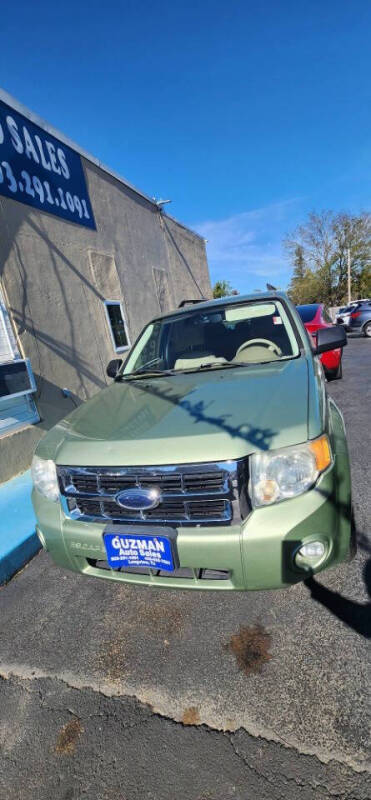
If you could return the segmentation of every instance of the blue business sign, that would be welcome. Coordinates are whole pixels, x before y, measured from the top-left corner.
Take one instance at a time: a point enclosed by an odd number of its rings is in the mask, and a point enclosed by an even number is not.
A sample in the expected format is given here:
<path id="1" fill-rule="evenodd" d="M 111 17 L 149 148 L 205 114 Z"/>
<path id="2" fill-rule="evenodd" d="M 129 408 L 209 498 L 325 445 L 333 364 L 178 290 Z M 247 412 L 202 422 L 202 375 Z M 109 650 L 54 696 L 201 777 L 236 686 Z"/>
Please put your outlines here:
<path id="1" fill-rule="evenodd" d="M 0 100 L 0 194 L 78 224 L 95 229 L 95 223 L 82 165 L 80 155 Z"/>

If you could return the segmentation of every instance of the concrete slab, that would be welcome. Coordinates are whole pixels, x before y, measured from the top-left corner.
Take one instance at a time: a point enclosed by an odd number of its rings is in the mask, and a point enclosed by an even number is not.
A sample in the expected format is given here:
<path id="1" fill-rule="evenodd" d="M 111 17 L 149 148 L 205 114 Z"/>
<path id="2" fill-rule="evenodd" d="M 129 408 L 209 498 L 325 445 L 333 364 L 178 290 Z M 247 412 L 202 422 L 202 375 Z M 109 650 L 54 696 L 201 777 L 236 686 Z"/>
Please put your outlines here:
<path id="1" fill-rule="evenodd" d="M 151 713 L 151 709 L 130 698 L 108 698 L 90 689 L 76 690 L 55 679 L 37 679 L 23 680 L 12 677 L 5 681 L 0 680 L 0 797 L 4 800 L 130 800 L 296 800 L 368 800 L 371 796 L 371 777 L 336 762 L 324 764 L 313 757 L 305 756 L 274 743 L 252 737 L 243 731 L 227 734 L 211 730 L 204 726 L 181 725 Z"/>
<path id="2" fill-rule="evenodd" d="M 333 759 L 360 770 L 366 769 L 368 754 L 367 732 L 368 724 L 367 697 L 370 685 L 369 642 L 313 601 L 306 586 L 298 585 L 287 591 L 239 594 L 168 592 L 121 585 L 90 578 L 86 579 L 52 566 L 49 554 L 42 552 L 21 575 L 0 592 L 0 676 L 7 678 L 13 674 L 26 680 L 36 677 L 53 677 L 75 688 L 89 687 L 108 696 L 135 697 L 161 715 L 174 720 L 205 724 L 214 729 L 233 731 L 242 728 L 252 735 L 290 747 L 326 762 Z M 234 655 L 227 646 L 242 628 L 248 629 L 258 624 L 270 635 L 269 660 L 262 664 L 262 671 L 246 673 L 239 668 Z M 367 602 L 362 580 L 363 555 L 348 566 L 321 577 L 321 584 L 347 597 L 356 604 Z"/>
<path id="3" fill-rule="evenodd" d="M 0 485 L 0 585 L 8 580 L 38 552 L 40 545 L 35 532 L 35 518 L 31 502 L 31 479 L 30 470 L 5 483 Z"/>

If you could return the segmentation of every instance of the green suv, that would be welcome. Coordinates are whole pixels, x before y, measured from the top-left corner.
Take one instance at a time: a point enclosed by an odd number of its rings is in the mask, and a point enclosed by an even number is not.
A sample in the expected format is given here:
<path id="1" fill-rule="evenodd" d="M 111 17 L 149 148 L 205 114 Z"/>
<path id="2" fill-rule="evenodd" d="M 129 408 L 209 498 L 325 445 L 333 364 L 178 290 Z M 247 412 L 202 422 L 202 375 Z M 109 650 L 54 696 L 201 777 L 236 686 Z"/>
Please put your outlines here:
<path id="1" fill-rule="evenodd" d="M 56 425 L 39 443 L 33 462 L 33 499 L 40 541 L 58 565 L 86 575 L 152 586 L 199 589 L 250 590 L 285 587 L 347 558 L 351 547 L 351 493 L 349 458 L 342 414 L 328 395 L 318 354 L 347 344 L 343 328 L 320 329 L 315 350 L 295 308 L 283 293 L 271 292 L 193 304 L 153 320 L 143 330 L 124 364 L 118 358 L 107 367 L 113 383 Z"/>

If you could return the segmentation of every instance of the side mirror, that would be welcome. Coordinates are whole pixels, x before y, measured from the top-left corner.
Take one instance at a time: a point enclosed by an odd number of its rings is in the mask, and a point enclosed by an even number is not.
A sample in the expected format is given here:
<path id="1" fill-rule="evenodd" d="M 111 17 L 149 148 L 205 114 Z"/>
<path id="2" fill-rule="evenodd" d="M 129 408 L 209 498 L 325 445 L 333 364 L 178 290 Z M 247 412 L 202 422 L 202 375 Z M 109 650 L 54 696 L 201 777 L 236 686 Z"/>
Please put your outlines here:
<path id="1" fill-rule="evenodd" d="M 317 333 L 316 340 L 316 347 L 314 351 L 316 355 L 324 352 L 338 348 L 343 348 L 347 343 L 347 337 L 344 328 L 340 326 L 335 326 L 327 328 L 320 328 Z"/>
<path id="2" fill-rule="evenodd" d="M 122 359 L 117 358 L 110 361 L 106 369 L 106 373 L 109 377 L 114 379 L 117 375 L 117 374 L 123 363 Z"/>

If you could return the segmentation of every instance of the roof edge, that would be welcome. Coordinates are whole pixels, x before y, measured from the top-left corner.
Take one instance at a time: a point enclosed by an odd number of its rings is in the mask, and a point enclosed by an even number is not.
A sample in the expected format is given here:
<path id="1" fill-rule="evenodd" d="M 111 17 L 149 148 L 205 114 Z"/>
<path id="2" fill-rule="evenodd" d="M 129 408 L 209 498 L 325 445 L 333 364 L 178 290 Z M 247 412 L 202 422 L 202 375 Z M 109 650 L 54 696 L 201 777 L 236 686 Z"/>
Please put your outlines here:
<path id="1" fill-rule="evenodd" d="M 217 308 L 221 306 L 232 305 L 239 305 L 248 302 L 263 301 L 275 299 L 287 301 L 289 299 L 286 292 L 279 290 L 269 290 L 240 295 L 230 295 L 220 298 L 216 298 L 201 300 L 193 305 L 189 306 L 184 306 L 158 315 L 151 320 L 152 321 L 183 314 L 195 310 L 207 310 L 211 308 Z"/>

